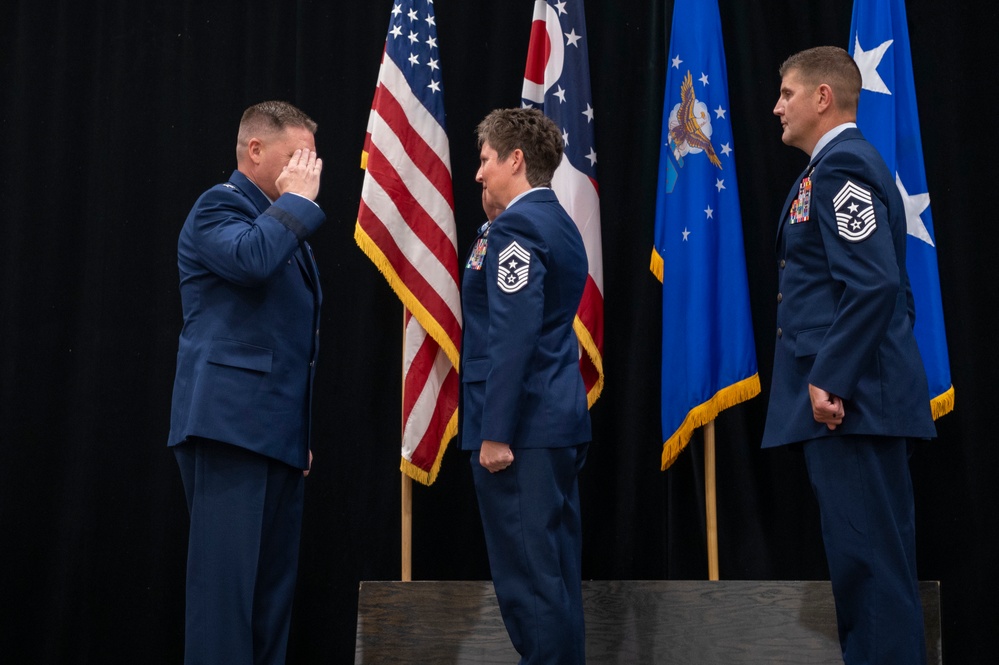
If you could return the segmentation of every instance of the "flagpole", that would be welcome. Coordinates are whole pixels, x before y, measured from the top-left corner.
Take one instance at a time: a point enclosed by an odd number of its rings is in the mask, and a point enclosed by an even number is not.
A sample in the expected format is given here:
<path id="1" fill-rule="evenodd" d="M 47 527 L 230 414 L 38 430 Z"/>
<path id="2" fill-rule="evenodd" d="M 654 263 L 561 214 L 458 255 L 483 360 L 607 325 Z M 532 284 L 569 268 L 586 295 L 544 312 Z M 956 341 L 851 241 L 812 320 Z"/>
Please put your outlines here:
<path id="1" fill-rule="evenodd" d="M 412 498 L 412 480 L 405 472 L 401 472 L 401 581 L 407 582 L 412 580 L 412 519 L 413 515 Z M 407 327 L 406 314 L 406 308 L 403 307 L 402 344 L 402 357 L 401 415 L 400 442 L 404 440 L 405 422 L 405 383 L 406 331 Z"/>
<path id="2" fill-rule="evenodd" d="M 719 578 L 716 489 L 715 458 L 715 423 L 713 419 L 705 425 L 704 432 L 705 497 L 708 565 L 709 580 L 716 582 Z"/>
<path id="3" fill-rule="evenodd" d="M 402 481 L 401 488 L 402 505 L 401 510 L 402 544 L 401 553 L 401 580 L 405 582 L 412 581 L 412 479 L 404 473 L 400 473 Z"/>

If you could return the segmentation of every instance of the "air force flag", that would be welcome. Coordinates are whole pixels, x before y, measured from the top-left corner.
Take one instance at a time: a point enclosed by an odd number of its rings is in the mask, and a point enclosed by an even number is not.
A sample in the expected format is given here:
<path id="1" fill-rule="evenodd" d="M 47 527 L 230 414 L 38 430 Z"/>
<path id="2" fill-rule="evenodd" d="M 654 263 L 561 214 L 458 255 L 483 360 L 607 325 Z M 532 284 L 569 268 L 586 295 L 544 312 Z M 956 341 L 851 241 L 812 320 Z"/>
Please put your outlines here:
<path id="1" fill-rule="evenodd" d="M 729 107 L 726 68 L 717 0 L 702 0 L 674 5 L 662 126 L 654 241 L 650 268 L 662 283 L 662 468 L 666 470 L 686 445 L 695 429 L 713 420 L 719 412 L 757 395 L 760 391 L 751 318 L 731 119 L 735 111 Z"/>

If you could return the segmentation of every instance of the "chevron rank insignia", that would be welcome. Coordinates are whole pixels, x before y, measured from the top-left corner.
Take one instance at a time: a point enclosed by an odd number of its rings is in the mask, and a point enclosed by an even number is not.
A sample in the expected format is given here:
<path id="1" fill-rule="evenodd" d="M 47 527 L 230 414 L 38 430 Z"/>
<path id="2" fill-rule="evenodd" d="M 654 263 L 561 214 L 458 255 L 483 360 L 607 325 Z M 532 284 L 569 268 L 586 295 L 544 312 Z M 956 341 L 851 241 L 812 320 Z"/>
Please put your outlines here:
<path id="1" fill-rule="evenodd" d="M 528 282 L 529 271 L 531 255 L 515 241 L 498 254 L 498 266 L 497 285 L 505 293 L 515 293 L 524 288 Z"/>
<path id="2" fill-rule="evenodd" d="M 865 240 L 876 230 L 877 225 L 871 192 L 848 180 L 833 200 L 833 204 L 836 216 L 838 232 L 841 237 L 850 242 L 856 243 Z"/>

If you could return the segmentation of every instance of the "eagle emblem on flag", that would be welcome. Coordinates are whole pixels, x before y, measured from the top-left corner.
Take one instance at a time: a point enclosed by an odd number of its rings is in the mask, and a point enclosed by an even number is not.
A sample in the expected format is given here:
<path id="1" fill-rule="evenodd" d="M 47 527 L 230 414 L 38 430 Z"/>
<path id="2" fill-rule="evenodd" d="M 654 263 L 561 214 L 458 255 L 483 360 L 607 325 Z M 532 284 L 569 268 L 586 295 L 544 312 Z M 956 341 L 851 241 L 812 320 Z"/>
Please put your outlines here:
<path id="1" fill-rule="evenodd" d="M 689 152 L 696 153 L 702 151 L 706 152 L 710 162 L 721 170 L 722 165 L 712 145 L 710 138 L 712 131 L 710 117 L 706 105 L 699 101 L 694 94 L 692 76 L 689 70 L 681 85 L 681 101 L 674 109 L 670 119 L 669 139 L 677 158 Z"/>
<path id="2" fill-rule="evenodd" d="M 666 165 L 667 171 L 666 193 L 672 193 L 681 168 L 683 168 L 683 157 L 688 154 L 706 153 L 711 164 L 721 170 L 722 166 L 710 139 L 712 132 L 711 120 L 706 105 L 697 98 L 694 92 L 692 75 L 689 70 L 682 81 L 680 89 L 681 101 L 673 107 L 669 117 L 668 144 L 672 157 Z"/>

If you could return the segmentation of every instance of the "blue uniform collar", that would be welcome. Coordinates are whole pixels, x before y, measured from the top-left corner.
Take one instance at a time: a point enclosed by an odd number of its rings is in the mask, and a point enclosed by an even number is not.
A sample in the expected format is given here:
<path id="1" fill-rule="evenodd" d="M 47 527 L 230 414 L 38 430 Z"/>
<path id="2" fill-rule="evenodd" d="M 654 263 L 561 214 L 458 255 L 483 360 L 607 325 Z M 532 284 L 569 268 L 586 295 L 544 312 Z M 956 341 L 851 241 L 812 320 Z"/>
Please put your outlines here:
<path id="1" fill-rule="evenodd" d="M 831 129 L 821 137 L 815 146 L 810 156 L 810 162 L 814 160 L 817 155 L 819 155 L 823 148 L 827 145 L 837 136 L 844 131 L 851 128 L 856 128 L 857 124 L 854 122 L 848 122 L 839 125 Z"/>
<path id="2" fill-rule="evenodd" d="M 532 193 L 538 191 L 551 190 L 547 187 L 535 187 L 520 194 L 515 197 L 510 201 L 506 207 L 508 209 L 518 201 Z"/>

